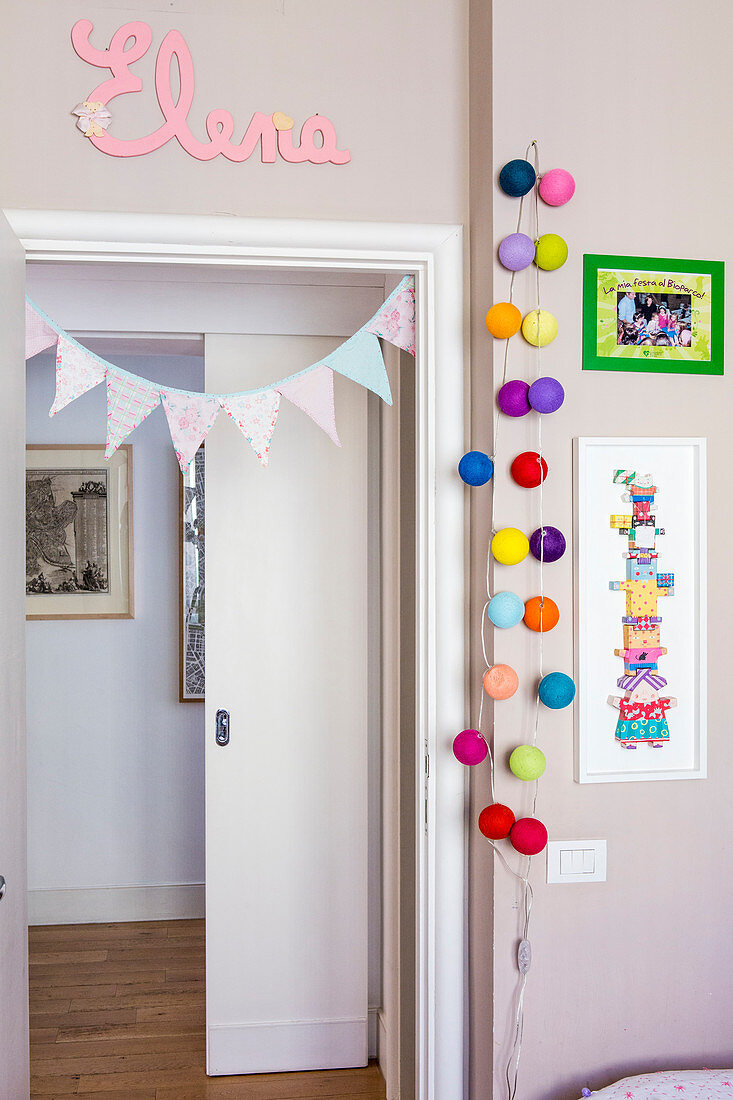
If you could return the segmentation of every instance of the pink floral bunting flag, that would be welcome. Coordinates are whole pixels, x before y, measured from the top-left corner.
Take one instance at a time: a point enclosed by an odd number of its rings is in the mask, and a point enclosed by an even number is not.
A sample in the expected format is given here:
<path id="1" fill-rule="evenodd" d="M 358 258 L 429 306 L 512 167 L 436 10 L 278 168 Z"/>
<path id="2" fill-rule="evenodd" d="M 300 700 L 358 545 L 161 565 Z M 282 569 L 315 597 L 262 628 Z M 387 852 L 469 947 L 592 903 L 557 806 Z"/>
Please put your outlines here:
<path id="1" fill-rule="evenodd" d="M 415 356 L 415 295 L 414 276 L 405 276 L 379 310 L 364 328 L 368 331 Z"/>
<path id="2" fill-rule="evenodd" d="M 309 416 L 331 439 L 337 446 L 341 446 L 336 427 L 335 415 L 333 370 L 322 364 L 289 381 L 277 385 L 278 392 Z"/>
<path id="3" fill-rule="evenodd" d="M 139 426 L 160 401 L 160 387 L 140 377 L 110 370 L 107 376 L 107 441 L 105 457 L 110 458 L 130 433 Z"/>
<path id="4" fill-rule="evenodd" d="M 48 415 L 53 416 L 68 404 L 104 380 L 106 376 L 106 365 L 94 355 L 83 348 L 71 342 L 63 335 L 59 335 L 58 340 L 56 362 L 56 387 L 55 400 Z"/>
<path id="5" fill-rule="evenodd" d="M 221 403 L 222 407 L 236 424 L 247 438 L 263 467 L 268 465 L 271 442 L 278 416 L 280 400 L 280 393 L 274 389 L 256 393 L 222 398 Z"/>
<path id="6" fill-rule="evenodd" d="M 220 407 L 220 399 L 201 394 L 160 390 L 160 396 L 166 414 L 173 444 L 181 470 L 185 472 L 198 449 L 216 420 Z"/>
<path id="7" fill-rule="evenodd" d="M 27 300 L 25 306 L 26 337 L 25 342 L 25 356 L 26 360 L 53 345 L 58 340 L 58 334 L 33 307 Z"/>

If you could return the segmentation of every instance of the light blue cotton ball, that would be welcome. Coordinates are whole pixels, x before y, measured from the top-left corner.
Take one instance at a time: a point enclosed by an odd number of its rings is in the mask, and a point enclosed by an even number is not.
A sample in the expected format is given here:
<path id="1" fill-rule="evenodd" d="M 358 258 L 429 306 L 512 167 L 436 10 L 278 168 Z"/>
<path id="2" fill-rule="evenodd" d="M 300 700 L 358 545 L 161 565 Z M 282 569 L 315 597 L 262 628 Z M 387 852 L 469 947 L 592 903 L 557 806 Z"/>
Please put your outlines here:
<path id="1" fill-rule="evenodd" d="M 488 617 L 495 626 L 503 629 L 512 627 L 521 622 L 525 612 L 524 604 L 520 597 L 512 592 L 505 591 L 497 593 L 489 602 L 488 609 Z"/>

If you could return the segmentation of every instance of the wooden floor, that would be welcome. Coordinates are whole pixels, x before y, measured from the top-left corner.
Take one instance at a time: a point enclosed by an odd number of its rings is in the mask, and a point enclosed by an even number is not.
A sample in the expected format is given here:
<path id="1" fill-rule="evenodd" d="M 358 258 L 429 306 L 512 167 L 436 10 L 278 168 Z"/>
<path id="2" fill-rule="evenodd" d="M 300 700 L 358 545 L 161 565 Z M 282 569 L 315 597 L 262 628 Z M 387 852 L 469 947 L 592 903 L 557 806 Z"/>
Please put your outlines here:
<path id="1" fill-rule="evenodd" d="M 363 1069 L 232 1077 L 206 1078 L 204 1066 L 204 921 L 172 921 L 136 923 L 48 926 L 30 928 L 31 1097 L 47 1100 L 84 1096 L 108 1100 L 300 1100 L 310 1098 L 385 1100 L 384 1082 L 376 1064 Z"/>

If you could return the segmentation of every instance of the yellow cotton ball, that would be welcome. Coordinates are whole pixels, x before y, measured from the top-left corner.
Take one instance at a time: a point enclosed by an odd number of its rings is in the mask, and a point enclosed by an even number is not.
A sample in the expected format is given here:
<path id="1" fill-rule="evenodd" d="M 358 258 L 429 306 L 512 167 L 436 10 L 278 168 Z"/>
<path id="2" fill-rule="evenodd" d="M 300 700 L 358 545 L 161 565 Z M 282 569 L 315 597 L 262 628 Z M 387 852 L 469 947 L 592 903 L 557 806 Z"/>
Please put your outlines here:
<path id="1" fill-rule="evenodd" d="M 554 340 L 558 332 L 558 324 L 555 316 L 545 310 L 534 310 L 526 315 L 522 323 L 522 334 L 527 341 L 534 346 L 544 347 Z"/>
<path id="2" fill-rule="evenodd" d="M 523 561 L 529 551 L 529 542 L 524 532 L 512 527 L 507 527 L 497 532 L 492 539 L 491 548 L 493 555 L 498 562 L 505 565 L 513 565 Z"/>

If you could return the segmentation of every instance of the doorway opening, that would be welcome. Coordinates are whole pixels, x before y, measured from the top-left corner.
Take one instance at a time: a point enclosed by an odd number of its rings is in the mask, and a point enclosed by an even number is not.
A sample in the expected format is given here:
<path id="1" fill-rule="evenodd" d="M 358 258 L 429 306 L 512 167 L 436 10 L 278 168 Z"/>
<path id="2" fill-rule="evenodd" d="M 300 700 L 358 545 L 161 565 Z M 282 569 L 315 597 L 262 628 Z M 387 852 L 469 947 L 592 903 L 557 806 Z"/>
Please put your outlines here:
<path id="1" fill-rule="evenodd" d="M 261 472 L 234 430 L 221 448 L 212 435 L 198 515 L 192 518 L 162 411 L 149 416 L 128 440 L 133 472 L 130 525 L 134 546 L 135 617 L 128 619 L 33 620 L 28 628 L 29 827 L 31 1026 L 41 1042 L 31 1050 L 37 1078 L 74 1068 L 92 1095 L 96 1076 L 108 1092 L 113 1065 L 121 1066 L 120 1089 L 159 1077 L 161 1091 L 198 1081 L 203 1070 L 204 834 L 218 829 L 211 867 L 231 823 L 218 822 L 217 777 L 205 812 L 204 768 L 219 698 L 206 707 L 190 675 L 204 623 L 208 640 L 217 576 L 232 597 L 238 582 L 247 593 L 247 628 L 261 648 L 268 615 L 283 620 L 266 645 L 265 658 L 287 682 L 306 669 L 292 700 L 280 700 L 296 743 L 283 747 L 284 729 L 258 736 L 258 718 L 233 726 L 232 741 L 256 738 L 276 761 L 272 791 L 296 848 L 310 811 L 293 809 L 281 754 L 308 740 L 312 720 L 334 727 L 338 741 L 358 744 L 340 763 L 331 755 L 298 764 L 304 785 L 326 774 L 321 800 L 334 802 L 330 827 L 339 830 L 338 794 L 364 799 L 363 814 L 353 814 L 356 835 L 339 837 L 340 866 L 318 858 L 328 838 L 313 836 L 295 858 L 328 906 L 361 893 L 365 913 L 345 912 L 348 945 L 328 981 L 340 988 L 365 982 L 364 1053 L 379 1063 L 394 1095 L 414 1095 L 415 1006 L 414 667 L 415 419 L 413 359 L 385 346 L 395 400 L 393 411 L 345 379 L 337 379 L 336 407 L 345 452 L 331 452 L 333 485 L 311 499 L 309 481 L 329 478 L 315 427 L 294 411 L 279 426 L 275 446 L 294 448 L 280 467 Z M 377 309 L 394 283 L 382 273 L 240 269 L 29 263 L 28 293 L 46 312 L 97 355 L 159 384 L 198 391 L 250 388 L 295 372 L 332 350 Z M 302 894 L 292 891 L 292 863 L 274 881 L 255 854 L 248 875 L 241 859 L 268 839 L 256 833 L 257 816 L 249 819 L 247 850 L 229 852 L 229 875 L 246 883 L 228 907 L 219 890 L 207 955 L 220 966 L 219 1004 L 209 1002 L 209 1021 L 220 1010 L 236 940 L 252 920 L 254 936 L 289 903 L 280 932 L 263 953 L 261 1020 L 252 1001 L 224 1008 L 224 1034 L 243 1016 L 258 1028 L 254 1063 L 208 1064 L 214 1074 L 258 1070 L 264 1025 L 294 1011 L 267 999 L 267 975 L 277 968 L 277 945 L 302 957 Z M 105 387 L 91 391 L 50 421 L 55 359 L 50 351 L 28 361 L 27 439 L 54 454 L 49 472 L 67 468 L 63 447 L 104 443 Z M 202 572 L 189 602 L 177 568 L 193 538 L 200 558 L 206 552 L 209 592 Z M 338 1049 L 318 1054 L 318 1036 L 307 1036 L 310 1051 L 279 1067 L 277 1050 L 268 1069 L 320 1068 L 319 1057 L 352 1064 Z M 311 667 L 306 635 L 327 653 L 339 684 Z M 222 522 L 228 525 L 238 556 L 251 557 L 237 577 L 223 554 Z M 305 696 L 307 681 L 318 677 L 341 701 L 335 709 Z M 29 565 L 31 612 L 43 614 L 38 560 Z M 257 914 L 250 899 L 253 888 L 287 895 Z M 295 612 L 306 629 L 294 648 L 283 627 Z M 307 554 L 309 522 L 317 540 L 309 568 L 299 577 L 296 564 Z M 204 536 L 217 521 L 216 506 L 201 507 L 219 488 L 219 541 Z M 318 530 L 334 523 L 339 549 L 314 573 L 334 542 Z M 254 523 L 266 536 L 259 551 L 249 543 L 245 530 Z M 225 752 L 215 749 L 206 767 L 231 766 Z M 282 982 L 303 980 L 292 957 Z M 64 569 L 46 563 L 44 580 L 53 583 Z M 254 651 L 241 653 L 243 670 L 258 659 Z M 375 1097 L 383 1095 L 377 1070 L 371 1067 Z M 306 951 L 316 956 L 320 945 L 310 938 Z M 338 957 L 333 941 L 324 957 Z"/>
<path id="2" fill-rule="evenodd" d="M 341 271 L 380 271 L 415 274 L 417 293 L 415 540 L 416 661 L 413 815 L 415 843 L 415 1036 L 416 1096 L 421 1100 L 464 1095 L 465 780 L 449 749 L 465 708 L 464 491 L 455 473 L 456 456 L 464 452 L 464 320 L 462 232 L 459 226 L 259 220 L 239 218 L 9 210 L 3 240 L 9 307 L 3 316 L 14 345 L 20 347 L 22 305 L 20 259 L 54 263 L 88 262 L 182 266 L 329 268 Z M 10 1060 L 5 1064 L 13 1080 L 23 1081 L 27 1012 L 22 991 L 26 962 L 21 934 L 25 924 L 23 809 L 25 797 L 24 760 L 12 735 L 21 723 L 22 622 L 15 604 L 4 631 L 7 668 L 18 669 L 17 688 L 9 692 L 5 739 L 0 745 L 10 799 L 5 825 L 5 868 L 11 872 L 2 911 L 11 1013 L 0 1026 L 0 1041 Z M 20 485 L 23 413 L 21 387 L 14 382 L 7 392 L 3 418 L 14 439 L 7 470 Z M 24 537 L 21 511 L 14 508 L 3 536 L 12 561 Z"/>

